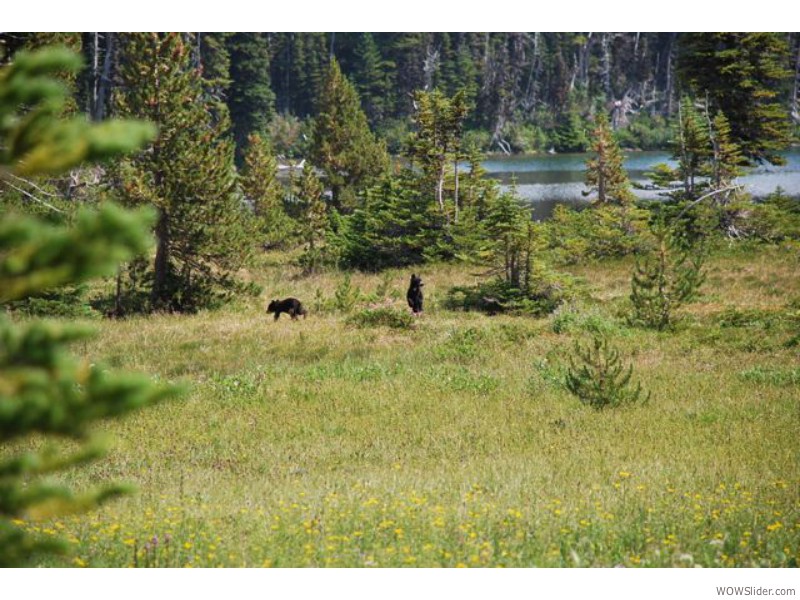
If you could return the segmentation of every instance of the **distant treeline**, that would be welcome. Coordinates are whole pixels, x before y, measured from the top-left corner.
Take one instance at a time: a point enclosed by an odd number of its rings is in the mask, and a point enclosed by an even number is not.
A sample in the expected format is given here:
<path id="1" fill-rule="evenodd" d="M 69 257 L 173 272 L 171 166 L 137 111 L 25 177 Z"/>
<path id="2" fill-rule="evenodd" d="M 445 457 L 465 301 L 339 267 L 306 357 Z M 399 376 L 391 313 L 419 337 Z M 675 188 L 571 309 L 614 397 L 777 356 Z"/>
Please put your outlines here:
<path id="1" fill-rule="evenodd" d="M 309 128 L 307 120 L 315 115 L 322 77 L 332 55 L 340 63 L 343 73 L 354 83 L 371 127 L 386 140 L 391 151 L 398 152 L 410 126 L 414 91 L 438 89 L 450 96 L 462 88 L 472 109 L 466 126 L 471 140 L 482 150 L 514 152 L 551 150 L 578 151 L 587 149 L 587 122 L 598 109 L 608 110 L 623 146 L 646 148 L 665 147 L 669 134 L 667 119 L 674 114 L 683 91 L 679 72 L 685 35 L 674 33 L 190 33 L 197 61 L 210 85 L 208 90 L 229 107 L 237 140 L 241 143 L 253 129 L 268 130 L 274 146 L 283 154 L 304 155 Z M 6 60 L 18 47 L 48 43 L 56 36 L 75 48 L 80 47 L 87 58 L 88 74 L 79 92 L 87 112 L 102 112 L 111 95 L 102 91 L 113 83 L 116 46 L 113 33 L 85 33 L 81 34 L 0 34 L 0 59 Z M 776 34 L 786 43 L 786 69 L 794 73 L 781 93 L 787 107 L 799 121 L 797 106 L 800 34 Z"/>

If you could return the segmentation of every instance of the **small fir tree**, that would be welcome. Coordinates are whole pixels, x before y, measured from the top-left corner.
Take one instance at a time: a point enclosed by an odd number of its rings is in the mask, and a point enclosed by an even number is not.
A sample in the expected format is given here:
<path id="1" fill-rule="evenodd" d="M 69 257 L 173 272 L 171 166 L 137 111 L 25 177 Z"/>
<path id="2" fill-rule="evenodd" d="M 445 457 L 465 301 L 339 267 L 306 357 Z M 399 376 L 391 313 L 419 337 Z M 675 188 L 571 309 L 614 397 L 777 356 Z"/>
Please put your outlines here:
<path id="1" fill-rule="evenodd" d="M 643 396 L 640 382 L 633 388 L 631 381 L 634 365 L 629 365 L 626 369 L 621 363 L 619 351 L 609 345 L 608 341 L 600 337 L 594 337 L 592 343 L 584 347 L 576 341 L 573 356 L 570 356 L 570 366 L 565 377 L 565 384 L 568 390 L 580 399 L 584 403 L 596 409 L 602 409 L 649 400 L 649 393 Z"/>

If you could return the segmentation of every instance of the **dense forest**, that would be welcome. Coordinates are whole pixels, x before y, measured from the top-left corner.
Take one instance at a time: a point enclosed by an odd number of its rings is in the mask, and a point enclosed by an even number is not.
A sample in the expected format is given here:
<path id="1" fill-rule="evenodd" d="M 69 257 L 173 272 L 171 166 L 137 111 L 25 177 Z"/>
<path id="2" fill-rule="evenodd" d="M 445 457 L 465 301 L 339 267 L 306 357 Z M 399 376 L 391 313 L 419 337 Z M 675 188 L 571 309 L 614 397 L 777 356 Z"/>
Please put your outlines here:
<path id="1" fill-rule="evenodd" d="M 250 34 L 202 33 L 186 34 L 186 43 L 192 47 L 194 65 L 201 67 L 210 95 L 229 108 L 237 141 L 241 145 L 251 131 L 269 132 L 278 153 L 299 156 L 306 154 L 311 119 L 316 113 L 322 79 L 332 56 L 356 88 L 369 123 L 395 153 L 400 151 L 414 108 L 414 91 L 437 89 L 450 96 L 462 88 L 471 110 L 465 125 L 470 138 L 481 150 L 498 152 L 581 151 L 588 147 L 586 123 L 599 108 L 607 110 L 624 146 L 645 149 L 665 147 L 669 138 L 668 121 L 676 113 L 679 97 L 688 90 L 688 82 L 681 74 L 682 66 L 697 56 L 691 48 L 691 36 L 672 33 L 272 33 Z M 123 52 L 118 33 L 86 33 L 80 34 L 1 34 L 0 39 L 0 62 L 6 62 L 19 47 L 35 47 L 55 40 L 82 50 L 88 66 L 77 85 L 81 108 L 97 118 L 109 113 Z M 792 113 L 795 123 L 800 122 L 798 99 L 800 75 L 800 34 L 780 34 L 784 67 L 795 75 L 784 79 L 778 92 L 782 103 Z"/>

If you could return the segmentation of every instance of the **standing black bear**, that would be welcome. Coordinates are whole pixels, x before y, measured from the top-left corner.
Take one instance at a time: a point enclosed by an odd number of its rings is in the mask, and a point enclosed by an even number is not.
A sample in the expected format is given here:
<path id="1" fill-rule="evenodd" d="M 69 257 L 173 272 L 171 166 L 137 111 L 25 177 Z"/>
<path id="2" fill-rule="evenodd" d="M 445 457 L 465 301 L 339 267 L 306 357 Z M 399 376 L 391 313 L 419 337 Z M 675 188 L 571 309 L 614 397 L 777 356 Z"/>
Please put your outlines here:
<path id="1" fill-rule="evenodd" d="M 417 316 L 421 314 L 423 310 L 423 295 L 422 288 L 423 284 L 421 278 L 414 274 L 412 274 L 410 284 L 407 293 L 407 301 L 415 316 Z"/>
<path id="2" fill-rule="evenodd" d="M 295 298 L 288 298 L 284 300 L 272 300 L 267 309 L 267 313 L 275 313 L 274 319 L 276 322 L 283 311 L 289 314 L 292 320 L 296 320 L 299 315 L 301 315 L 305 318 L 307 313 L 300 301 Z"/>

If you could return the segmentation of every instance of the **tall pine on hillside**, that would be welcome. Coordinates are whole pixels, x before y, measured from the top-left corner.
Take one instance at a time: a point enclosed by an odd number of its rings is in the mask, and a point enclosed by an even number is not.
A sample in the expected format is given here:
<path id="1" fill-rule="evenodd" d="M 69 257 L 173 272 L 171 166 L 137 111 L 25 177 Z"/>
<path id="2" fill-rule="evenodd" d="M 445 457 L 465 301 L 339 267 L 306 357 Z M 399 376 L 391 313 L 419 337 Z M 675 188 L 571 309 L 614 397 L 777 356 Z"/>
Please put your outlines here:
<path id="1" fill-rule="evenodd" d="M 119 169 L 122 181 L 121 194 L 130 205 L 153 205 L 159 213 L 155 231 L 157 244 L 149 296 L 151 309 L 190 311 L 214 304 L 237 286 L 234 276 L 247 258 L 250 246 L 246 229 L 245 206 L 237 190 L 232 144 L 221 135 L 225 123 L 217 123 L 204 100 L 204 84 L 199 71 L 192 64 L 192 50 L 178 34 L 143 33 L 120 35 L 121 53 L 117 106 L 119 114 L 147 119 L 159 125 L 160 136 L 147 150 L 124 162 Z"/>

